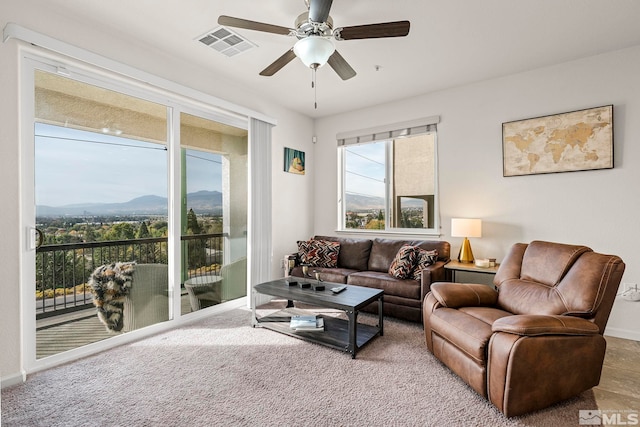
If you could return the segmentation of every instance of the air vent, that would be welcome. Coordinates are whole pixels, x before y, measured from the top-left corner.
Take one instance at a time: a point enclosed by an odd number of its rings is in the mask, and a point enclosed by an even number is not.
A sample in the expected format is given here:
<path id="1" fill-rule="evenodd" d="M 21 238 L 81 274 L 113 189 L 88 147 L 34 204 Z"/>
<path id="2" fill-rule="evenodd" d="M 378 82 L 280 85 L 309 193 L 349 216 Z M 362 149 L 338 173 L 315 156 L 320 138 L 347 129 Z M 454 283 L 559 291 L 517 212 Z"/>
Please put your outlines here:
<path id="1" fill-rule="evenodd" d="M 197 38 L 198 41 L 229 57 L 231 57 L 256 47 L 257 45 L 229 29 L 225 27 L 220 26 Z"/>

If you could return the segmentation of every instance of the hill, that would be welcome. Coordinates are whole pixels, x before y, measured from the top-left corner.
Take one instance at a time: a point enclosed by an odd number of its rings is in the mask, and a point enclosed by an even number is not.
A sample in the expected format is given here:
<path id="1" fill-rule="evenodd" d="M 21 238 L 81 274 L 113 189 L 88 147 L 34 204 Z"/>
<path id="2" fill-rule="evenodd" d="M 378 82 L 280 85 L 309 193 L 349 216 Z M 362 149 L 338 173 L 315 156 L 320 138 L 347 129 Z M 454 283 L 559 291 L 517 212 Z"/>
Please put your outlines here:
<path id="1" fill-rule="evenodd" d="M 358 212 L 364 212 L 381 210 L 385 210 L 385 202 L 384 198 L 380 197 L 367 196 L 350 193 L 345 193 L 345 206 L 347 211 Z M 423 202 L 418 199 L 406 199 L 403 202 L 403 207 L 408 208 L 423 208 Z"/>
<path id="2" fill-rule="evenodd" d="M 167 215 L 168 198 L 154 195 L 144 195 L 125 202 L 119 203 L 99 203 L 75 204 L 60 206 L 54 206 L 36 205 L 36 216 L 40 217 L 61 216 L 98 216 L 121 215 Z M 198 214 L 222 215 L 222 193 L 215 191 L 199 191 L 187 194 L 187 207 L 192 209 Z"/>

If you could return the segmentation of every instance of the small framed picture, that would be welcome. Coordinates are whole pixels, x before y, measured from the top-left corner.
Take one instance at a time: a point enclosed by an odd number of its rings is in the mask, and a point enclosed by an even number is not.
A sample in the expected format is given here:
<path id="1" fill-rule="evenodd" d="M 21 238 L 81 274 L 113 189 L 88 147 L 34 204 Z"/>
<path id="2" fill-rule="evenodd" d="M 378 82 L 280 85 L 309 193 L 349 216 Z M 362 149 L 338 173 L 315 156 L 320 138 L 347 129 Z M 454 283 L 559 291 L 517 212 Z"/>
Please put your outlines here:
<path id="1" fill-rule="evenodd" d="M 284 150 L 284 171 L 287 172 L 301 175 L 305 175 L 305 154 L 304 152 L 285 147 Z"/>

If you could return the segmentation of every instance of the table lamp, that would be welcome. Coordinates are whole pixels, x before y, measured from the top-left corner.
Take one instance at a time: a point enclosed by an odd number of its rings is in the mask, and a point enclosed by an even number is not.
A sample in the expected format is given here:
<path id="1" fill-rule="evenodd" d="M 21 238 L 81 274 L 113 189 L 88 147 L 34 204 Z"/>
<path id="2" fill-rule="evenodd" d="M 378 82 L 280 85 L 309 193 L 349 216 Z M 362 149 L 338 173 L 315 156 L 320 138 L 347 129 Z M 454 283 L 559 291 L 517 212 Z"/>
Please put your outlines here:
<path id="1" fill-rule="evenodd" d="M 481 237 L 482 233 L 482 223 L 481 219 L 461 218 L 452 218 L 451 223 L 451 237 L 464 237 L 464 239 L 458 255 L 458 262 L 471 263 L 474 263 L 474 258 L 468 237 Z"/>

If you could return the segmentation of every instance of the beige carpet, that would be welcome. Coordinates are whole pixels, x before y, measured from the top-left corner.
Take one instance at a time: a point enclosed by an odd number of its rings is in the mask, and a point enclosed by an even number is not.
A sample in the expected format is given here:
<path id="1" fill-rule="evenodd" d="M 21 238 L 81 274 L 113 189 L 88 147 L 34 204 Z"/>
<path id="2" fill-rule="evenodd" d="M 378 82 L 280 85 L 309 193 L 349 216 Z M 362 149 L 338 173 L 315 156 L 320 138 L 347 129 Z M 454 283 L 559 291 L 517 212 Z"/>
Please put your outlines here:
<path id="1" fill-rule="evenodd" d="M 27 383 L 2 390 L 2 426 L 529 426 L 557 426 L 578 425 L 578 410 L 597 408 L 591 391 L 554 407 L 524 417 L 507 419 L 429 354 L 424 345 L 421 325 L 390 319 L 385 320 L 385 335 L 376 339 L 362 350 L 354 361 L 347 353 L 305 342 L 266 329 L 250 327 L 250 312 L 238 309 L 174 330 L 33 375 Z M 362 315 L 364 321 L 373 322 L 374 316 Z"/>

